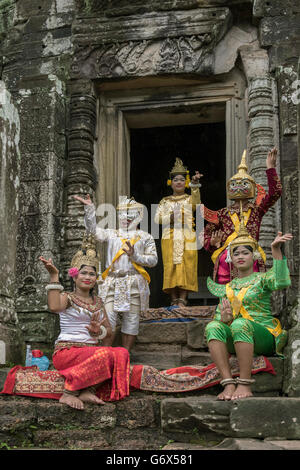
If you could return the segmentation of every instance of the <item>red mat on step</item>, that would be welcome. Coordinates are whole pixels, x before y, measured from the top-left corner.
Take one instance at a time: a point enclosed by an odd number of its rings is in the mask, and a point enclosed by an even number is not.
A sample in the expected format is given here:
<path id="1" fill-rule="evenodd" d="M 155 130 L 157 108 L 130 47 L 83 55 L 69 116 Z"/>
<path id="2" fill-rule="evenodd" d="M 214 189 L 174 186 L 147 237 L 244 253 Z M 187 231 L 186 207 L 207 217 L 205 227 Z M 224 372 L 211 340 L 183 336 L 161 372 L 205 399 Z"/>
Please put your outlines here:
<path id="1" fill-rule="evenodd" d="M 130 367 L 130 384 L 131 390 L 142 390 L 151 392 L 172 393 L 176 393 L 192 391 L 204 389 L 218 384 L 222 380 L 214 363 L 207 366 L 186 366 L 160 371 L 151 366 L 145 365 L 135 365 Z M 64 385 L 64 379 L 57 370 L 39 371 L 36 366 L 30 367 L 15 366 L 9 372 L 1 394 L 19 395 L 42 398 L 59 399 L 63 391 Z M 265 356 L 258 356 L 253 359 L 252 375 L 261 372 L 266 372 L 277 375 L 270 361 Z M 236 357 L 232 355 L 230 362 L 233 377 L 239 375 L 239 369 Z M 101 396 L 101 390 L 107 387 L 107 383 L 103 383 L 98 390 L 97 395 Z"/>

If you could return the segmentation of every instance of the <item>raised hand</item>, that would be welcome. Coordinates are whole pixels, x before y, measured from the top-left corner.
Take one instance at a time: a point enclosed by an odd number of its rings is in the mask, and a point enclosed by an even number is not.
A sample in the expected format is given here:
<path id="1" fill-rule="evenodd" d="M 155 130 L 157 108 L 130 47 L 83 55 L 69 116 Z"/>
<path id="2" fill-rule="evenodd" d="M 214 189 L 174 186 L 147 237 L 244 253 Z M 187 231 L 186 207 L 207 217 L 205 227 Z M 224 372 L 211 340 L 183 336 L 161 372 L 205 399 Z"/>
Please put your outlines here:
<path id="1" fill-rule="evenodd" d="M 93 313 L 91 319 L 90 323 L 86 328 L 89 332 L 92 337 L 96 337 L 100 335 L 100 328 L 102 324 L 105 320 L 105 316 L 100 322 L 100 311 Z"/>
<path id="2" fill-rule="evenodd" d="M 273 149 L 269 151 L 267 157 L 266 162 L 266 166 L 268 169 L 271 168 L 276 168 L 276 164 L 277 154 L 278 152 L 276 147 L 273 148 Z"/>
<path id="3" fill-rule="evenodd" d="M 210 241 L 210 245 L 215 247 L 218 248 L 221 246 L 222 234 L 222 230 L 218 230 L 213 232 L 212 233 Z"/>
<path id="4" fill-rule="evenodd" d="M 79 196 L 75 195 L 73 195 L 73 198 L 77 200 L 86 205 L 90 205 L 93 204 L 89 194 L 87 194 L 85 199 Z"/>
<path id="5" fill-rule="evenodd" d="M 228 299 L 224 298 L 221 301 L 220 305 L 221 319 L 222 322 L 228 324 L 232 322 L 233 318 L 233 314 L 231 305 Z"/>
<path id="6" fill-rule="evenodd" d="M 198 184 L 201 177 L 203 177 L 203 174 L 200 174 L 199 171 L 195 171 L 195 175 L 192 176 L 192 183 L 194 184 Z"/>
<path id="7" fill-rule="evenodd" d="M 129 257 L 133 255 L 134 253 L 134 245 L 133 247 L 129 241 L 127 241 L 124 243 L 128 246 L 125 246 L 124 244 L 123 249 Z"/>
<path id="8" fill-rule="evenodd" d="M 51 258 L 48 259 L 50 260 L 45 259 L 44 257 L 40 256 L 39 259 L 42 262 L 49 273 L 51 277 L 53 277 L 58 276 L 59 272 L 57 268 L 55 267 Z"/>
<path id="9" fill-rule="evenodd" d="M 282 244 L 288 241 L 292 240 L 293 236 L 291 233 L 281 234 L 283 233 L 279 231 L 277 234 L 277 235 L 271 244 L 271 247 L 274 248 L 280 248 Z"/>

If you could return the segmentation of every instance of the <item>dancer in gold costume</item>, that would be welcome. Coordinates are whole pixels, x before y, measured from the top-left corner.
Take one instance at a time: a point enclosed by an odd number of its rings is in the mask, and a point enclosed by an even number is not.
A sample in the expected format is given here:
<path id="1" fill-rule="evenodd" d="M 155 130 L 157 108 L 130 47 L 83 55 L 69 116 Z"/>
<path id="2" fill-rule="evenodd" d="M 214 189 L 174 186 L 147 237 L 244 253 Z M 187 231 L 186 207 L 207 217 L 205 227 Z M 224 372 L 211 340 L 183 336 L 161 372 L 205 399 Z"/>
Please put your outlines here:
<path id="1" fill-rule="evenodd" d="M 164 226 L 161 243 L 164 270 L 163 285 L 163 291 L 169 294 L 171 298 L 171 305 L 185 306 L 187 303 L 187 297 L 188 291 L 198 291 L 198 286 L 197 265 L 198 259 L 196 235 L 194 228 L 194 222 L 193 213 L 196 209 L 196 206 L 201 203 L 200 198 L 200 185 L 199 181 L 202 175 L 197 171 L 190 182 L 188 169 L 183 164 L 180 158 L 176 158 L 175 164 L 170 173 L 170 178 L 167 183 L 173 189 L 173 194 L 162 199 L 159 204 L 155 216 L 155 222 Z M 191 190 L 191 195 L 187 194 L 184 190 L 189 187 Z"/>

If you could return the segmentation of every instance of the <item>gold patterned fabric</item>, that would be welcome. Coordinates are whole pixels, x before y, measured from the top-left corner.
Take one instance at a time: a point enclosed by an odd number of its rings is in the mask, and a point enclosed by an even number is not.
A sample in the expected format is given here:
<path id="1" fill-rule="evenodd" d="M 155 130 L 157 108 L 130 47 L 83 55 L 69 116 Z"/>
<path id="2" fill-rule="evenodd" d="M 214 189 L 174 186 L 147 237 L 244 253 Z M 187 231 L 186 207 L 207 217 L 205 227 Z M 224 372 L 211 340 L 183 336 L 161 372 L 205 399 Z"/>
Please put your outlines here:
<path id="1" fill-rule="evenodd" d="M 163 289 L 166 293 L 170 289 L 176 287 L 192 291 L 198 291 L 198 278 L 197 274 L 198 258 L 196 234 L 194 228 L 194 222 L 193 211 L 195 211 L 197 204 L 200 204 L 200 193 L 199 188 L 191 188 L 191 195 L 186 194 L 178 196 L 170 196 L 163 198 L 160 202 L 155 215 L 155 222 L 164 225 L 161 242 L 164 271 Z M 176 207 L 181 209 L 181 223 L 174 225 L 171 221 L 171 215 L 174 211 Z"/>

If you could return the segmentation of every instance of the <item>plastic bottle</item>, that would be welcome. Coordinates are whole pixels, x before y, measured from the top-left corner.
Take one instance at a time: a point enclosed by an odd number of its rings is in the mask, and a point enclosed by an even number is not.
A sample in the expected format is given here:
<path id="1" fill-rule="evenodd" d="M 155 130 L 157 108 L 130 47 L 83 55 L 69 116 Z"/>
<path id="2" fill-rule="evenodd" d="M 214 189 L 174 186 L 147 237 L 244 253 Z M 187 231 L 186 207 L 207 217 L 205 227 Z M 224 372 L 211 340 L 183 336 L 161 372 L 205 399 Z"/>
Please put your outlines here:
<path id="1" fill-rule="evenodd" d="M 31 347 L 32 346 L 28 345 L 26 347 L 26 353 L 25 366 L 30 367 L 32 364 L 32 356 Z"/>
<path id="2" fill-rule="evenodd" d="M 39 370 L 44 371 L 48 370 L 50 362 L 48 358 L 44 355 L 42 351 L 38 350 L 32 350 L 32 365 L 36 365 L 39 369 Z"/>

